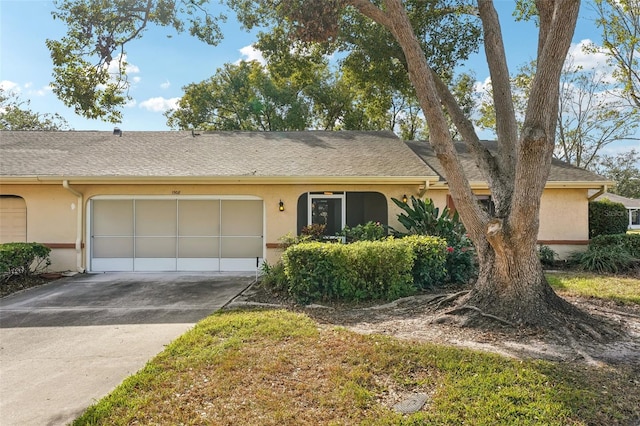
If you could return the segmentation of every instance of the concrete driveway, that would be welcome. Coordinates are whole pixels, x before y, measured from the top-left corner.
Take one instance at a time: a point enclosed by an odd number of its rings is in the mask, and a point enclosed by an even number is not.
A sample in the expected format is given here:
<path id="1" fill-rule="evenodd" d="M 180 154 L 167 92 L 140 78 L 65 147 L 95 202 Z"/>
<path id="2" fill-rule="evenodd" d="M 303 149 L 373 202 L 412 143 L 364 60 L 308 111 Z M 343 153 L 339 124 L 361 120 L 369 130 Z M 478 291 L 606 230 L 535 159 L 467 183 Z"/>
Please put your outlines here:
<path id="1" fill-rule="evenodd" d="M 107 394 L 124 379 L 141 368 L 166 345 L 193 326 L 196 322 L 225 305 L 255 280 L 255 275 L 240 275 L 201 273 L 148 273 L 142 274 L 108 273 L 76 275 L 0 299 L 0 425 L 63 425 L 72 421 L 90 405 Z"/>

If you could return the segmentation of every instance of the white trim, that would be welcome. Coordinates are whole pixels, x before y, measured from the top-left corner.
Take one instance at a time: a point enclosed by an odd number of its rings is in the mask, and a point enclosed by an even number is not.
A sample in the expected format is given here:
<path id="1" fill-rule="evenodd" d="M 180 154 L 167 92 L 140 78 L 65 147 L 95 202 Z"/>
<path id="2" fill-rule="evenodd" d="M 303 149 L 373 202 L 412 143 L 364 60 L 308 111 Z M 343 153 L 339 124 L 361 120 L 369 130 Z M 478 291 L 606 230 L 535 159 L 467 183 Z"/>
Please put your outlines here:
<path id="1" fill-rule="evenodd" d="M 89 264 L 91 268 L 88 272 L 132 272 L 134 269 L 134 258 L 95 258 Z"/>
<path id="2" fill-rule="evenodd" d="M 234 271 L 252 271 L 257 270 L 261 268 L 265 258 L 257 258 L 257 263 L 255 258 L 220 258 L 220 270 L 229 272 Z"/>
<path id="3" fill-rule="evenodd" d="M 176 258 L 134 258 L 134 272 L 171 272 L 176 271 L 177 267 L 177 263 Z"/>
<path id="4" fill-rule="evenodd" d="M 220 262 L 219 258 L 177 258 L 177 271 L 220 271 Z"/>

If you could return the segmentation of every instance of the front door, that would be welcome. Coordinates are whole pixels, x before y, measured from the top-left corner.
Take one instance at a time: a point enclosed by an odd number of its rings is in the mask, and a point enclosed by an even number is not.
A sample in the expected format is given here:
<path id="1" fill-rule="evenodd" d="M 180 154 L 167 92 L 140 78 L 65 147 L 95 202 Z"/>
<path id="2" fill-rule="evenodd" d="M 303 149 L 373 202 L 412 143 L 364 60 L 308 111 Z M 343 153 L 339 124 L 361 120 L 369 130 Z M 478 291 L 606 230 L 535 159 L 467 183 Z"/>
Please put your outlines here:
<path id="1" fill-rule="evenodd" d="M 344 194 L 310 194 L 309 198 L 308 215 L 308 224 L 316 224 L 325 225 L 325 235 L 329 236 L 333 236 L 339 233 L 344 228 L 345 220 L 345 199 Z"/>

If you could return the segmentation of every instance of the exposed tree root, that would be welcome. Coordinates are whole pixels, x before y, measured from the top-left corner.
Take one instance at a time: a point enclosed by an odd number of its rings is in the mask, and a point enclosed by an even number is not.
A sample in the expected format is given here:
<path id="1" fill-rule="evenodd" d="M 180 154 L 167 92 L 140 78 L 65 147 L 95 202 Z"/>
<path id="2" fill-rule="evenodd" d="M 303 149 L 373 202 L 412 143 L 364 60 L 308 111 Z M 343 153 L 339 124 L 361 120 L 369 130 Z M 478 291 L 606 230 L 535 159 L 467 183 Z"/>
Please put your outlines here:
<path id="1" fill-rule="evenodd" d="M 444 313 L 447 315 L 453 315 L 466 310 L 472 310 L 478 313 L 481 317 L 492 319 L 504 324 L 512 327 L 517 328 L 515 324 L 503 318 L 490 314 L 484 312 L 480 309 L 474 306 L 465 304 L 465 305 L 460 306 Z"/>
<path id="2" fill-rule="evenodd" d="M 430 300 L 429 304 L 435 304 L 435 310 L 439 309 L 443 305 L 454 301 L 460 297 L 468 294 L 471 290 L 466 290 L 455 293 L 451 293 L 439 295 L 435 297 Z"/>
<path id="3" fill-rule="evenodd" d="M 561 336 L 566 339 L 569 343 L 569 345 L 576 354 L 583 359 L 587 364 L 599 366 L 603 364 L 602 363 L 593 358 L 586 350 L 583 346 L 581 346 L 575 338 L 573 333 L 567 328 L 563 326 Z M 583 328 L 579 326 L 579 328 Z"/>

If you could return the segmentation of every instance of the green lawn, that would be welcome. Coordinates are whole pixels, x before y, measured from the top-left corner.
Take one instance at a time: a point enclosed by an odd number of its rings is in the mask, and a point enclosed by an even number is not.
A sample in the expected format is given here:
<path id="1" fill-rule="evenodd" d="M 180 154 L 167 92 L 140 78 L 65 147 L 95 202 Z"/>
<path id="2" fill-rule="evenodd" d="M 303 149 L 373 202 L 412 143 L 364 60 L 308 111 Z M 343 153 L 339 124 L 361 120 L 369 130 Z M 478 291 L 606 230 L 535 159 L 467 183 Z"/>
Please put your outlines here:
<path id="1" fill-rule="evenodd" d="M 554 289 L 560 293 L 590 297 L 608 299 L 623 303 L 631 303 L 640 304 L 640 280 L 631 278 L 616 276 L 602 276 L 586 273 L 577 274 L 573 273 L 551 273 L 547 274 L 547 279 Z"/>
<path id="2" fill-rule="evenodd" d="M 640 396 L 637 383 L 637 372 L 582 364 L 516 360 L 495 355 L 450 347 L 404 341 L 380 335 L 363 336 L 340 328 L 321 328 L 308 316 L 287 310 L 222 311 L 209 317 L 175 341 L 138 373 L 127 379 L 109 395 L 87 410 L 74 425 L 183 425 L 462 425 L 598 425 L 635 424 L 640 418 Z M 638 303 L 640 280 L 554 274 L 549 277 L 557 290 Z M 429 398 L 424 410 L 408 415 L 397 414 L 392 408 L 394 396 L 407 396 L 424 392 Z"/>

